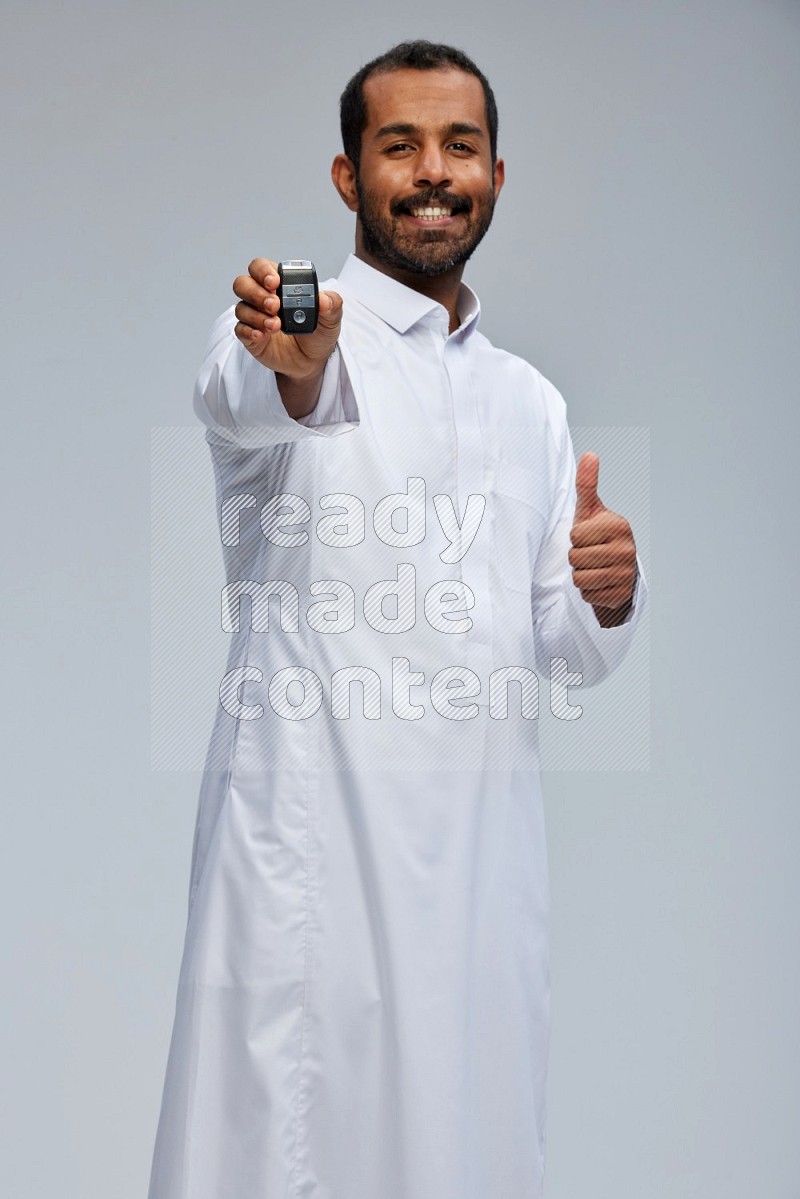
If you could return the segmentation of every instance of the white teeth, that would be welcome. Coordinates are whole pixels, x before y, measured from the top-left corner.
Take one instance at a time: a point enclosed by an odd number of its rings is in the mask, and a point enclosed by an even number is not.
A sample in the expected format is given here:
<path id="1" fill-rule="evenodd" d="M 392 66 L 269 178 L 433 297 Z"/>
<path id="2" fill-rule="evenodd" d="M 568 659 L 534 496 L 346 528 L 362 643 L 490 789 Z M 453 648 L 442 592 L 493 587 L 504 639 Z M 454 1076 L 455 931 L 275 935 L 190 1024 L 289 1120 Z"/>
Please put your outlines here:
<path id="1" fill-rule="evenodd" d="M 423 209 L 417 209 L 413 210 L 413 214 L 416 218 L 433 220 L 451 216 L 451 210 L 446 208 L 434 207 L 428 207 Z"/>

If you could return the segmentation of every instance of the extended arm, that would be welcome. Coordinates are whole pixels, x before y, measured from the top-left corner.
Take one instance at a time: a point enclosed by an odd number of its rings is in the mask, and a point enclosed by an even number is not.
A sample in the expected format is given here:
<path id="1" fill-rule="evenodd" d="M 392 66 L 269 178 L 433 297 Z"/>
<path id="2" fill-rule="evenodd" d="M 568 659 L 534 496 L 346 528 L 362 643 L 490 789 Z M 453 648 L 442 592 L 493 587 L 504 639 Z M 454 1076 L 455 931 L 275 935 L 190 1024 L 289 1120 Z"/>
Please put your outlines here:
<path id="1" fill-rule="evenodd" d="M 246 276 L 238 276 L 233 285 L 240 302 L 221 315 L 213 326 L 207 351 L 195 386 L 194 405 L 197 415 L 220 440 L 253 447 L 284 443 L 343 432 L 358 425 L 358 412 L 338 346 L 343 309 L 342 297 L 334 291 L 320 291 L 320 320 L 316 332 L 300 339 L 280 331 L 277 290 L 278 276 L 272 260 L 254 259 Z"/>

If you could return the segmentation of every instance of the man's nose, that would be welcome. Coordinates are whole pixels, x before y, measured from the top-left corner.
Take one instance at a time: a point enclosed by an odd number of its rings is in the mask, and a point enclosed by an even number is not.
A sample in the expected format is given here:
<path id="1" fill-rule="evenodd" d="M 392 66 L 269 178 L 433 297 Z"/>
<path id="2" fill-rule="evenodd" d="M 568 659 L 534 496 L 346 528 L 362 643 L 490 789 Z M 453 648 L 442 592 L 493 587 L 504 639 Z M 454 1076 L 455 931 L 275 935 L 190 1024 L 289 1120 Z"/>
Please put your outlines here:
<path id="1" fill-rule="evenodd" d="M 441 147 L 430 145 L 423 148 L 417 160 L 415 171 L 415 185 L 420 186 L 441 186 L 450 184 L 449 167 Z"/>

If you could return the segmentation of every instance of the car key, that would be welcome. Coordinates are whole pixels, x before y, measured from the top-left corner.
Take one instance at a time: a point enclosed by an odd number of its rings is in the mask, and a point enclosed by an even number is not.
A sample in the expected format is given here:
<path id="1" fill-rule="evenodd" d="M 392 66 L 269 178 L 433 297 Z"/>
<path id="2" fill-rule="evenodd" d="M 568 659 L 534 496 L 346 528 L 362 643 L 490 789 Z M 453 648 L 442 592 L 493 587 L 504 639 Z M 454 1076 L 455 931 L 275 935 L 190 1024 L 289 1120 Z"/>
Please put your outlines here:
<path id="1" fill-rule="evenodd" d="M 308 260 L 291 259 L 280 262 L 277 269 L 281 281 L 277 290 L 280 303 L 281 330 L 288 334 L 308 334 L 314 332 L 317 326 L 319 310 L 319 294 L 317 276 L 313 263 Z"/>

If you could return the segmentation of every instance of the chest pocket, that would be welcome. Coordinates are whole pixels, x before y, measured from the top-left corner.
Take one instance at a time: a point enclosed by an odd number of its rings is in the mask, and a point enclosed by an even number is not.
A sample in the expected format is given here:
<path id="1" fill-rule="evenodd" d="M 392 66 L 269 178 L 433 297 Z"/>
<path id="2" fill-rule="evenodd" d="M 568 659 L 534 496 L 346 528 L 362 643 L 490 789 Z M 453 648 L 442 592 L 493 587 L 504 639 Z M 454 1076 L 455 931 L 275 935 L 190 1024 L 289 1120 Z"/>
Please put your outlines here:
<path id="1" fill-rule="evenodd" d="M 533 568 L 547 525 L 548 516 L 541 490 L 541 477 L 532 470 L 502 461 L 498 466 L 492 499 L 493 521 L 492 525 L 493 549 L 499 575 L 504 585 L 514 591 L 529 594 L 533 578 Z"/>

